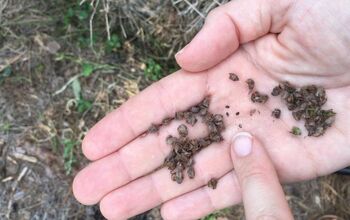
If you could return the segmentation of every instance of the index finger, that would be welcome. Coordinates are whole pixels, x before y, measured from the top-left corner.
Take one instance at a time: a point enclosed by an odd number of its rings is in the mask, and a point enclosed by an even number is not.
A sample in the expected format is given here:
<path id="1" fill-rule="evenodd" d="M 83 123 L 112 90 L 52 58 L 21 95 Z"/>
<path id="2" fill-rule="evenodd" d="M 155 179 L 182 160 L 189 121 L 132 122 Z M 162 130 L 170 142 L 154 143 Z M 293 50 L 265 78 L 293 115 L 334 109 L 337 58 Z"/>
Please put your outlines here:
<path id="1" fill-rule="evenodd" d="M 84 155 L 91 160 L 97 160 L 117 150 L 147 130 L 151 123 L 160 123 L 163 118 L 174 116 L 175 112 L 179 110 L 183 110 L 192 105 L 200 101 L 206 96 L 207 87 L 206 83 L 207 77 L 206 71 L 201 74 L 192 74 L 181 70 L 153 84 L 136 96 L 130 99 L 120 107 L 109 114 L 95 125 L 87 134 L 83 141 L 82 147 Z"/>
<path id="2" fill-rule="evenodd" d="M 236 174 L 241 188 L 246 218 L 247 220 L 256 219 L 284 219 L 289 220 L 293 219 L 291 212 L 289 208 L 282 188 L 273 165 L 267 153 L 259 141 L 251 136 L 249 133 L 241 132 L 236 135 L 231 146 L 231 156 Z"/>

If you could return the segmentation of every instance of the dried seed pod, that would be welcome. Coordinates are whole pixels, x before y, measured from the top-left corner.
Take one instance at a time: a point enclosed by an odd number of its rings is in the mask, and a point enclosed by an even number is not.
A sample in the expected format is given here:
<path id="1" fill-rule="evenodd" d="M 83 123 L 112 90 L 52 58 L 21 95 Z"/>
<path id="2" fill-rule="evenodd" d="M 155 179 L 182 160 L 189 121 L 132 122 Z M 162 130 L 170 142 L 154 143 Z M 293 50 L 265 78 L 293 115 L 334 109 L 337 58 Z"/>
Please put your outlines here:
<path id="1" fill-rule="evenodd" d="M 253 90 L 255 86 L 255 83 L 253 79 L 250 78 L 246 80 L 247 85 L 248 85 L 249 92 L 250 94 Z"/>
<path id="2" fill-rule="evenodd" d="M 237 75 L 233 73 L 229 73 L 229 79 L 233 81 L 239 81 L 239 77 Z"/>
<path id="3" fill-rule="evenodd" d="M 274 87 L 271 93 L 272 96 L 277 96 L 281 94 L 282 90 L 282 89 L 281 85 L 277 85 L 279 86 Z"/>
<path id="4" fill-rule="evenodd" d="M 304 113 L 304 111 L 296 111 L 292 112 L 292 115 L 295 120 L 298 121 L 301 119 Z"/>
<path id="5" fill-rule="evenodd" d="M 191 112 L 197 114 L 195 113 L 199 113 L 200 109 L 200 107 L 196 106 L 194 106 L 190 108 L 190 110 Z"/>
<path id="6" fill-rule="evenodd" d="M 258 91 L 254 91 L 256 92 L 252 93 L 251 98 L 252 102 L 255 103 L 259 103 L 263 104 L 267 102 L 268 98 L 268 96 L 264 94 L 260 94 Z"/>
<path id="7" fill-rule="evenodd" d="M 222 138 L 221 134 L 217 133 L 212 133 L 208 136 L 210 137 L 210 141 L 215 142 L 219 142 L 223 141 L 223 136 Z"/>
<path id="8" fill-rule="evenodd" d="M 166 143 L 169 145 L 173 145 L 177 140 L 177 138 L 172 136 L 173 135 L 168 135 L 166 138 Z"/>
<path id="9" fill-rule="evenodd" d="M 201 102 L 201 106 L 207 108 L 209 108 L 210 101 L 209 97 L 205 97 L 207 98 L 203 98 L 205 99 Z"/>
<path id="10" fill-rule="evenodd" d="M 177 130 L 180 136 L 185 137 L 188 135 L 188 130 L 186 125 L 182 124 L 177 128 Z"/>
<path id="11" fill-rule="evenodd" d="M 195 171 L 193 167 L 194 166 L 189 166 L 187 170 L 188 177 L 191 179 L 193 179 L 195 176 Z"/>
<path id="12" fill-rule="evenodd" d="M 203 116 L 207 115 L 208 109 L 206 108 L 202 108 L 199 113 L 201 115 L 199 116 Z"/>
<path id="13" fill-rule="evenodd" d="M 276 108 L 272 111 L 272 116 L 277 119 L 279 119 L 281 114 L 281 110 Z"/>
<path id="14" fill-rule="evenodd" d="M 216 189 L 218 181 L 216 178 L 211 178 L 208 183 L 207 185 L 209 188 Z"/>
<path id="15" fill-rule="evenodd" d="M 194 161 L 193 158 L 190 158 L 187 163 L 186 166 L 189 167 L 194 165 Z"/>
<path id="16" fill-rule="evenodd" d="M 186 121 L 186 123 L 191 124 L 189 125 L 194 126 L 196 124 L 197 120 L 197 118 L 193 115 L 190 116 L 185 119 Z"/>
<path id="17" fill-rule="evenodd" d="M 222 122 L 223 120 L 223 116 L 220 114 L 215 114 L 214 117 L 214 122 Z"/>
<path id="18" fill-rule="evenodd" d="M 176 112 L 175 115 L 175 119 L 178 120 L 183 120 L 184 118 L 184 112 L 180 111 L 178 112 Z"/>

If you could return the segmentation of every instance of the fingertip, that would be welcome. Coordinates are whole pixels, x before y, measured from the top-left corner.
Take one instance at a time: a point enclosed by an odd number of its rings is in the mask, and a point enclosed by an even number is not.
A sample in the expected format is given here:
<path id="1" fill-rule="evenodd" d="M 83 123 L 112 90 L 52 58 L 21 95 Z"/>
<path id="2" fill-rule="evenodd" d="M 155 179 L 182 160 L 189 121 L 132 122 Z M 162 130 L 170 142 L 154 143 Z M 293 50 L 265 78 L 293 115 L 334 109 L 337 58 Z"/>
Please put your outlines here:
<path id="1" fill-rule="evenodd" d="M 87 195 L 86 187 L 86 183 L 84 182 L 83 171 L 80 171 L 75 177 L 72 184 L 72 188 L 73 194 L 77 201 L 84 205 L 93 205 L 97 203 L 97 201 L 91 199 L 91 198 L 88 193 Z"/>
<path id="2" fill-rule="evenodd" d="M 99 159 L 99 155 L 97 146 L 94 141 L 93 136 L 90 131 L 85 137 L 82 142 L 82 151 L 85 157 L 90 160 L 93 161 Z"/>

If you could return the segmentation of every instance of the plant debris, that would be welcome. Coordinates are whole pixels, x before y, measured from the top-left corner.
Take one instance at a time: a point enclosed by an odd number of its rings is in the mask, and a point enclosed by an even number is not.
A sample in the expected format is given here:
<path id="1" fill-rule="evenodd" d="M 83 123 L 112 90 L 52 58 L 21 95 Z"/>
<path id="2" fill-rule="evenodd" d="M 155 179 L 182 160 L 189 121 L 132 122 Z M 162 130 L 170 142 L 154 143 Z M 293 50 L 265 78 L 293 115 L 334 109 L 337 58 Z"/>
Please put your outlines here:
<path id="1" fill-rule="evenodd" d="M 272 112 L 272 116 L 277 119 L 279 119 L 281 114 L 281 110 L 277 108 L 275 108 Z"/>
<path id="2" fill-rule="evenodd" d="M 299 127 L 295 127 L 295 125 L 290 132 L 291 133 L 294 135 L 299 136 L 302 134 L 301 129 Z"/>
<path id="3" fill-rule="evenodd" d="M 233 73 L 229 73 L 229 79 L 233 81 L 239 81 L 239 77 L 237 75 Z"/>
<path id="4" fill-rule="evenodd" d="M 252 102 L 255 103 L 259 103 L 263 104 L 267 102 L 268 98 L 268 95 L 262 94 L 257 91 L 256 91 L 252 93 L 251 98 Z"/>
<path id="5" fill-rule="evenodd" d="M 209 98 L 207 97 L 201 102 L 185 111 L 178 112 L 174 115 L 176 120 L 185 120 L 187 124 L 193 125 L 193 122 L 197 122 L 197 117 L 201 117 L 201 122 L 207 126 L 208 130 L 208 135 L 204 137 L 192 139 L 188 138 L 188 128 L 185 124 L 181 124 L 177 129 L 180 137 L 176 137 L 169 135 L 166 139 L 166 143 L 172 146 L 172 150 L 165 159 L 164 164 L 170 171 L 171 179 L 179 184 L 183 182 L 185 170 L 190 180 L 195 177 L 194 163 L 193 159 L 194 155 L 204 148 L 215 142 L 219 142 L 223 141 L 222 132 L 225 128 L 223 120 L 223 115 L 219 114 L 213 114 L 209 112 Z"/>
<path id="6" fill-rule="evenodd" d="M 335 120 L 336 113 L 331 109 L 327 110 L 322 109 L 322 106 L 327 102 L 326 92 L 324 88 L 313 85 L 304 86 L 300 88 L 296 88 L 289 83 L 285 82 L 273 89 L 272 94 L 276 94 L 280 95 L 286 104 L 288 109 L 292 112 L 293 118 L 298 121 L 303 120 L 305 121 L 304 126 L 308 132 L 308 136 L 318 137 L 324 134 L 327 128 L 331 127 Z"/>
<path id="7" fill-rule="evenodd" d="M 216 178 L 211 178 L 208 182 L 207 186 L 210 188 L 215 189 L 216 189 L 218 181 Z"/>
<path id="8" fill-rule="evenodd" d="M 250 78 L 246 80 L 247 85 L 248 85 L 249 92 L 250 94 L 253 90 L 255 86 L 255 81 L 252 79 Z"/>

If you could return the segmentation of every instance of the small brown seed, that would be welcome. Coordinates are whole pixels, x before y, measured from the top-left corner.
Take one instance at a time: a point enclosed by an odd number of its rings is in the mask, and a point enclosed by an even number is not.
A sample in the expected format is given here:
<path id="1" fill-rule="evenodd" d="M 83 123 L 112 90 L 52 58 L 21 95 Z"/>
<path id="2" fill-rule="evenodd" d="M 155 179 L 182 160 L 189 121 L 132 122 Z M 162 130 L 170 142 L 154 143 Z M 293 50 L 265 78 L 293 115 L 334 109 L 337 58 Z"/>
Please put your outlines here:
<path id="1" fill-rule="evenodd" d="M 213 179 L 210 179 L 207 185 L 209 188 L 216 189 L 218 181 L 216 178 L 211 178 Z"/>
<path id="2" fill-rule="evenodd" d="M 259 103 L 263 104 L 267 102 L 268 98 L 268 96 L 264 94 L 260 94 L 258 91 L 254 91 L 256 92 L 252 93 L 251 98 L 252 102 L 255 103 Z"/>
<path id="3" fill-rule="evenodd" d="M 250 94 L 253 90 L 255 86 L 255 84 L 254 80 L 249 78 L 249 79 L 246 80 L 247 85 L 248 85 L 249 92 Z"/>
<path id="4" fill-rule="evenodd" d="M 189 166 L 187 170 L 188 177 L 191 179 L 193 179 L 195 176 L 195 171 L 193 167 L 194 166 Z"/>
<path id="5" fill-rule="evenodd" d="M 184 118 L 184 112 L 179 111 L 181 112 L 176 112 L 175 115 L 175 119 L 178 120 L 183 120 Z"/>
<path id="6" fill-rule="evenodd" d="M 190 111 L 193 113 L 199 113 L 200 109 L 200 107 L 196 106 L 194 106 L 190 108 Z"/>
<path id="7" fill-rule="evenodd" d="M 188 130 L 186 125 L 182 124 L 177 128 L 177 130 L 180 136 L 185 137 L 188 135 Z"/>
<path id="8" fill-rule="evenodd" d="M 272 96 L 276 96 L 280 95 L 282 91 L 282 87 L 279 85 L 275 87 L 274 87 L 271 93 Z"/>
<path id="9" fill-rule="evenodd" d="M 233 73 L 229 73 L 229 79 L 233 81 L 239 81 L 239 77 L 237 75 Z"/>
<path id="10" fill-rule="evenodd" d="M 279 119 L 281 114 L 281 110 L 276 108 L 272 111 L 272 116 L 277 119 Z"/>

